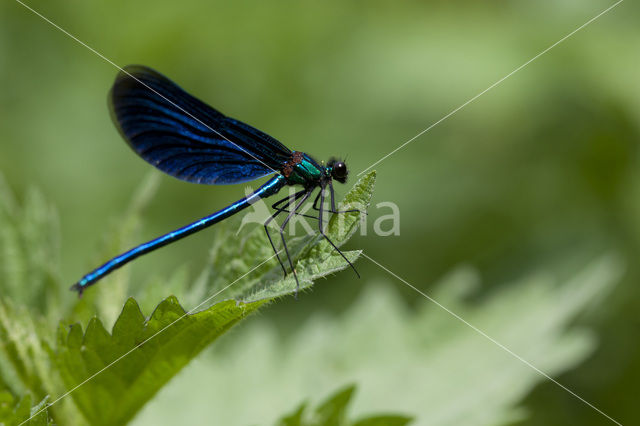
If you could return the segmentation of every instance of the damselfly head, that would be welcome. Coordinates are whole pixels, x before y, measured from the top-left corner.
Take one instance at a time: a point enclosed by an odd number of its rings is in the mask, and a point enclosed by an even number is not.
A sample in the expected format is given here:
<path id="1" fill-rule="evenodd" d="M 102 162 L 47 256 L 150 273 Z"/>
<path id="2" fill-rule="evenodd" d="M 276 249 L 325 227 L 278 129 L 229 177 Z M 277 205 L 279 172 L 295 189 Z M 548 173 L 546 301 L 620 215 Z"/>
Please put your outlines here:
<path id="1" fill-rule="evenodd" d="M 341 160 L 335 158 L 331 158 L 327 163 L 327 167 L 330 171 L 332 178 L 341 183 L 346 183 L 348 175 L 348 170 L 345 162 Z"/>

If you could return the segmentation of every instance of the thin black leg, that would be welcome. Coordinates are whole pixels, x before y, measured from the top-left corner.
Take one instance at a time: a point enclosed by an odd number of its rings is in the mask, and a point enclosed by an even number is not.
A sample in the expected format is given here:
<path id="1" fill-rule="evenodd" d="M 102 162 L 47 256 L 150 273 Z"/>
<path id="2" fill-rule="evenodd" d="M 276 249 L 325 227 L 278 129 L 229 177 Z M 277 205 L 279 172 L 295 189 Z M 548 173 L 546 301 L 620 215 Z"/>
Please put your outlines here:
<path id="1" fill-rule="evenodd" d="M 283 271 L 285 278 L 287 274 L 286 268 L 279 254 L 268 229 L 268 225 L 278 216 L 284 212 L 288 213 L 279 230 L 280 235 L 289 265 L 296 281 L 296 299 L 300 284 L 284 235 L 284 231 L 291 218 L 295 215 L 299 215 L 318 220 L 319 231 L 323 238 L 327 240 L 331 245 L 351 267 L 360 279 L 360 275 L 352 263 L 324 232 L 324 217 L 325 191 L 326 187 L 321 187 L 313 203 L 313 209 L 318 211 L 318 216 L 311 216 L 297 212 L 309 198 L 314 189 L 304 189 L 275 202 L 272 206 L 276 211 L 267 220 L 264 224 L 266 234 Z M 332 214 L 340 213 L 357 212 L 362 213 L 362 211 L 355 209 L 340 211 L 336 210 L 335 193 L 332 184 L 329 183 L 331 211 Z"/>
<path id="2" fill-rule="evenodd" d="M 284 264 L 281 259 L 276 248 L 269 231 L 268 228 L 269 223 L 274 220 L 277 216 L 283 212 L 287 211 L 280 208 L 279 209 L 279 205 L 286 201 L 290 204 L 298 198 L 305 194 L 306 190 L 304 190 L 288 196 L 276 202 L 273 206 L 277 211 L 267 219 L 263 225 L 269 241 L 283 271 L 285 278 L 287 274 Z"/>
<path id="3" fill-rule="evenodd" d="M 278 201 L 272 205 L 272 208 L 277 210 L 281 212 L 285 212 L 290 213 L 291 211 L 286 208 L 280 207 L 280 205 L 294 197 L 299 196 L 304 193 L 307 192 L 307 188 L 302 190 L 290 196 L 285 198 Z M 315 216 L 313 216 L 296 212 L 295 211 L 295 215 L 297 215 L 316 220 L 319 219 Z M 317 199 L 319 197 L 316 197 L 316 201 Z M 289 205 L 288 203 L 287 206 Z"/>
<path id="4" fill-rule="evenodd" d="M 286 202 L 289 202 L 286 204 L 290 204 L 290 201 L 297 198 L 303 194 L 308 190 L 304 189 L 302 190 L 297 192 L 279 200 L 272 204 L 272 208 L 276 209 L 280 209 L 279 208 L 280 205 Z"/>
<path id="5" fill-rule="evenodd" d="M 320 210 L 317 204 L 320 199 L 321 195 L 324 190 L 321 186 L 320 191 L 317 195 L 313 203 L 313 204 L 312 208 L 317 211 L 319 211 Z"/>
<path id="6" fill-rule="evenodd" d="M 321 188 L 320 197 L 320 207 L 318 216 L 319 224 L 319 232 L 332 246 L 343 258 L 350 266 L 354 271 L 359 279 L 360 276 L 354 265 L 348 260 L 344 254 L 331 240 L 324 232 L 323 220 L 324 200 L 325 197 L 324 192 L 324 188 Z M 331 199 L 333 205 L 333 188 L 329 184 L 332 201 Z M 340 212 L 332 211 L 332 213 L 342 213 Z M 334 208 L 331 210 L 335 210 L 335 206 L 331 206 Z"/>
<path id="7" fill-rule="evenodd" d="M 296 297 L 299 290 L 299 282 L 296 271 L 287 246 L 286 241 L 284 237 L 284 230 L 287 224 L 295 213 L 306 201 L 309 197 L 312 192 L 312 189 L 303 194 L 299 202 L 295 205 L 293 209 L 287 216 L 283 222 L 280 228 L 280 234 L 288 261 L 295 279 L 296 281 Z"/>
<path id="8" fill-rule="evenodd" d="M 365 214 L 367 213 L 357 209 L 353 209 L 342 211 L 338 211 L 336 210 L 335 199 L 335 195 L 333 186 L 330 182 L 329 184 L 330 194 L 331 208 L 331 212 L 334 213 L 340 213 L 357 212 Z"/>
<path id="9" fill-rule="evenodd" d="M 353 209 L 342 211 L 336 210 L 335 201 L 335 195 L 333 187 L 331 183 L 329 185 L 330 191 L 331 209 L 331 213 L 340 213 L 357 212 L 366 214 L 367 213 L 357 209 Z M 320 206 L 318 206 L 318 201 L 322 198 L 324 198 L 324 196 L 321 197 L 321 193 L 324 192 L 322 188 L 320 192 L 316 197 L 313 204 L 312 208 L 317 211 L 320 211 Z"/>

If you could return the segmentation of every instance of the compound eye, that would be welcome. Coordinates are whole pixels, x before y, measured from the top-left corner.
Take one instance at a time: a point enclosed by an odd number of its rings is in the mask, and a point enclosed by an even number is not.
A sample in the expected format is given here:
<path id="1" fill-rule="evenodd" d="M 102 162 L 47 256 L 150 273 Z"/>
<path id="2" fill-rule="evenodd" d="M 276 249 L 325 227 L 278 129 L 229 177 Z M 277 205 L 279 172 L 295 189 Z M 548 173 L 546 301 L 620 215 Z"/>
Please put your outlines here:
<path id="1" fill-rule="evenodd" d="M 333 173 L 336 178 L 345 178 L 347 175 L 347 168 L 345 163 L 343 162 L 337 162 L 333 167 Z"/>

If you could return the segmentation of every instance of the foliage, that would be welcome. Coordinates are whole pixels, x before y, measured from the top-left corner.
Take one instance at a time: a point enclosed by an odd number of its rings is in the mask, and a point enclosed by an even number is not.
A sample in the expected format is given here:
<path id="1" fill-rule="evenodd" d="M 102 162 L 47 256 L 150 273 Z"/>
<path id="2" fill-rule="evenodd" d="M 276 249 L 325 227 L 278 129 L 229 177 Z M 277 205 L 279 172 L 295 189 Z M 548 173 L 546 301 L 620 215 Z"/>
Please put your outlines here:
<path id="1" fill-rule="evenodd" d="M 231 232 L 235 232 L 237 228 L 233 223 L 227 225 L 212 251 L 212 269 L 216 272 L 212 280 L 212 289 L 218 291 L 255 265 L 255 259 L 267 259 L 273 257 L 273 252 L 262 227 L 258 227 L 241 239 L 239 244 L 228 244 Z M 290 244 L 292 253 L 297 253 L 296 269 L 300 283 L 300 289 L 304 290 L 310 287 L 313 281 L 332 272 L 336 272 L 346 267 L 344 259 L 337 253 L 325 239 L 318 235 L 294 239 Z M 254 272 L 240 285 L 233 288 L 229 293 L 245 301 L 265 300 L 290 294 L 295 290 L 296 284 L 292 274 L 282 279 L 282 271 L 277 265 L 277 259 L 271 259 L 268 263 Z M 369 206 L 375 183 L 375 171 L 369 173 L 361 178 L 338 205 L 338 210 L 358 209 L 365 212 Z M 325 231 L 339 248 L 352 236 L 360 223 L 360 212 L 350 212 L 331 216 Z M 356 251 L 344 251 L 345 256 L 352 262 L 356 261 L 361 252 Z"/>
<path id="2" fill-rule="evenodd" d="M 337 392 L 316 407 L 313 413 L 310 416 L 307 409 L 306 403 L 302 403 L 294 412 L 281 418 L 277 423 L 278 426 L 404 426 L 410 423 L 411 418 L 405 416 L 393 415 L 383 415 L 369 416 L 356 421 L 351 421 L 347 420 L 348 407 L 352 399 L 353 394 L 355 390 L 355 386 L 351 385 Z"/>
<path id="3" fill-rule="evenodd" d="M 17 395 L 21 395 L 30 391 L 38 395 L 45 395 L 47 389 L 51 389 L 55 385 L 51 380 L 47 340 L 50 340 L 51 333 L 46 324 L 37 316 L 32 316 L 24 306 L 15 306 L 9 301 L 0 301 L 0 351 L 0 383 L 3 388 L 10 390 Z"/>
<path id="4" fill-rule="evenodd" d="M 78 323 L 61 322 L 55 340 L 44 315 L 37 313 L 33 308 L 44 307 L 38 301 L 57 291 L 58 282 L 53 275 L 16 273 L 11 267 L 16 258 L 37 265 L 42 264 L 40 255 L 31 261 L 28 248 L 34 239 L 47 241 L 54 223 L 41 220 L 44 203 L 26 206 L 37 210 L 18 222 L 23 215 L 10 198 L 7 188 L 0 186 L 0 198 L 4 200 L 2 214 L 4 238 L 0 240 L 0 250 L 15 255 L 3 257 L 2 266 L 7 273 L 1 283 L 5 297 L 0 305 L 0 385 L 4 392 L 3 415 L 8 425 L 32 412 L 32 424 L 48 420 L 49 412 L 57 421 L 78 423 L 80 412 L 89 424 L 110 425 L 127 423 L 153 395 L 206 347 L 240 321 L 269 301 L 295 291 L 290 278 L 269 280 L 275 290 L 271 291 L 263 284 L 279 265 L 272 262 L 255 271 L 243 289 L 253 300 L 234 300 L 218 301 L 208 308 L 196 311 L 206 302 L 222 292 L 207 282 L 197 284 L 210 292 L 207 299 L 188 311 L 181 306 L 175 296 L 165 298 L 147 319 L 134 298 L 128 299 L 109 334 L 100 319 L 92 317 L 85 329 Z M 296 256 L 304 288 L 310 286 L 313 280 L 345 268 L 344 260 L 330 251 L 325 244 L 313 238 L 306 240 Z M 115 233 L 107 244 L 113 249 L 126 244 L 125 232 L 133 233 L 139 221 L 140 212 L 155 185 L 153 179 L 146 181 L 134 198 L 121 232 Z M 372 172 L 359 181 L 345 199 L 345 203 L 357 203 L 367 209 L 376 175 Z M 339 226 L 333 217 L 326 231 L 341 246 L 359 225 L 359 213 L 345 215 L 344 226 Z M 99 311 L 103 303 L 95 296 L 89 296 L 68 309 L 81 316 L 93 308 Z M 243 278 L 236 264 L 214 263 L 214 268 L 232 284 Z M 75 408 L 65 399 L 50 408 L 44 401 L 31 409 L 30 393 L 47 398 L 71 395 L 75 403 Z M 233 259 L 243 264 L 250 271 L 257 252 L 240 250 Z M 43 293 L 37 297 L 12 284 L 11 279 L 22 279 L 21 286 L 33 284 Z M 261 242 L 258 230 L 239 240 L 248 245 L 256 245 Z M 128 287 L 128 277 L 114 277 L 116 288 L 125 291 Z M 37 286 L 44 278 L 56 284 L 48 287 Z M 352 262 L 358 258 L 359 252 L 346 252 Z M 186 276 L 182 275 L 178 287 L 187 288 Z M 24 395 L 14 408 L 14 395 Z M 26 263 L 26 271 L 36 268 Z M 281 285 L 278 281 L 287 281 L 289 285 Z"/>
<path id="5" fill-rule="evenodd" d="M 21 207 L 8 189 L 5 179 L 0 175 L 0 260 L 0 284 L 3 297 L 9 297 L 19 303 L 43 311 L 54 311 L 59 300 L 57 296 L 59 275 L 58 271 L 60 256 L 58 220 L 56 212 L 44 199 L 41 193 L 32 188 L 28 192 Z"/>
<path id="6" fill-rule="evenodd" d="M 204 311 L 189 315 L 181 306 L 175 297 L 169 297 L 157 306 L 149 319 L 145 319 L 134 299 L 128 299 L 110 335 L 96 317 L 90 321 L 84 334 L 80 325 L 75 323 L 68 331 L 62 326 L 59 331 L 56 362 L 67 388 L 72 389 L 81 385 L 72 395 L 78 406 L 90 423 L 96 425 L 108 425 L 125 424 L 165 384 L 203 349 L 238 322 L 260 307 L 264 303 L 238 304 L 232 300 L 218 303 Z"/>
<path id="7" fill-rule="evenodd" d="M 48 416 L 47 403 L 46 398 L 34 406 L 32 406 L 32 398 L 28 395 L 23 396 L 19 401 L 15 401 L 13 396 L 8 392 L 2 392 L 0 395 L 0 425 L 7 426 L 17 426 L 21 425 L 30 426 L 44 426 L 53 425 Z"/>
<path id="8" fill-rule="evenodd" d="M 546 378 L 435 304 L 419 296 L 412 310 L 408 308 L 394 287 L 405 285 L 394 280 L 372 282 L 351 307 L 340 315 L 312 311 L 286 340 L 272 323 L 261 321 L 251 322 L 234 334 L 234 339 L 225 341 L 208 355 L 208 361 L 191 366 L 142 411 L 135 424 L 175 423 L 181 419 L 193 424 L 204 423 L 213 412 L 221 424 L 265 424 L 267 419 L 274 419 L 302 395 L 311 395 L 313 399 L 344 384 L 357 383 L 359 391 L 352 404 L 353 413 L 359 417 L 381 409 L 415 416 L 415 425 L 499 425 L 525 418 L 529 413 L 518 404 L 534 387 L 547 382 Z M 607 255 L 592 261 L 570 276 L 560 277 L 546 271 L 529 274 L 507 285 L 503 289 L 486 294 L 476 269 L 462 266 L 439 282 L 429 296 L 552 377 L 571 370 L 593 353 L 598 340 L 591 330 L 575 325 L 576 319 L 605 302 L 619 279 L 623 267 L 616 257 Z M 193 395 L 189 389 L 204 388 L 212 383 L 225 383 L 227 391 L 213 398 L 207 393 Z M 251 410 L 246 409 L 247 401 L 251 401 Z M 579 409 L 592 410 L 582 404 Z"/>
<path id="9" fill-rule="evenodd" d="M 351 248 L 361 249 L 428 293 L 439 279 L 462 263 L 473 265 L 483 279 L 482 294 L 503 290 L 505 284 L 539 269 L 558 276 L 572 275 L 600 253 L 615 252 L 626 262 L 627 271 L 613 295 L 585 320 L 602 339 L 592 358 L 561 377 L 563 383 L 624 424 L 637 424 L 637 401 L 632 397 L 640 380 L 640 346 L 637 305 L 640 298 L 640 86 L 638 76 L 640 46 L 640 2 L 625 1 L 377 165 L 376 202 L 393 201 L 402 210 L 401 236 L 353 238 Z M 293 149 L 307 152 L 319 160 L 345 154 L 353 176 L 420 132 L 606 8 L 615 1 L 412 1 L 402 2 L 198 1 L 116 0 L 105 2 L 30 1 L 24 2 L 119 65 L 135 62 L 153 66 L 211 105 L 274 136 Z M 0 165 L 24 205 L 33 182 L 60 211 L 62 255 L 60 297 L 32 290 L 44 285 L 33 281 L 18 289 L 27 299 L 62 308 L 64 315 L 46 314 L 51 325 L 66 316 L 66 304 L 76 302 L 65 290 L 73 278 L 120 249 L 95 250 L 108 218 L 118 218 L 133 188 L 149 170 L 149 165 L 132 154 L 110 121 L 105 98 L 117 70 L 12 0 L 0 4 Z M 96 313 L 106 326 L 114 323 L 128 294 L 134 296 L 146 314 L 171 293 L 187 308 L 208 295 L 192 299 L 182 286 L 189 271 L 198 271 L 219 229 L 207 231 L 123 269 L 84 298 L 73 319 L 85 323 Z M 125 245 L 143 241 L 236 199 L 241 188 L 187 185 L 164 176 L 161 190 L 145 215 L 144 228 Z M 338 312 L 350 309 L 386 273 L 359 261 L 360 281 L 346 270 L 296 303 L 279 304 L 261 313 L 261 322 L 275 321 L 285 337 L 317 311 Z M 602 417 L 584 409 L 581 402 L 551 383 L 539 387 L 530 401 L 531 425 L 561 424 L 602 425 Z M 43 264 L 23 258 L 12 265 L 31 264 L 34 279 Z M 401 292 L 404 304 L 415 305 L 415 292 Z M 214 271 L 208 270 L 201 281 L 205 290 Z M 370 223 L 384 210 L 371 208 Z M 38 248 L 30 247 L 20 255 L 33 256 Z M 126 292 L 116 285 L 128 279 Z M 368 391 L 358 382 L 360 395 Z"/>
<path id="10" fill-rule="evenodd" d="M 362 394 L 353 407 L 360 420 L 347 420 L 347 407 L 352 401 L 353 387 L 344 388 L 310 411 L 306 403 L 279 421 L 284 425 L 349 425 L 406 424 L 409 419 L 401 416 L 369 416 L 383 406 L 387 410 L 417 414 L 416 424 L 500 424 L 524 417 L 524 412 L 513 407 L 543 378 L 432 304 L 424 303 L 410 314 L 394 294 L 375 285 L 341 318 L 319 316 L 300 326 L 294 337 L 283 345 L 267 325 L 255 323 L 234 338 L 197 371 L 202 386 L 221 396 L 201 406 L 220 404 L 216 416 L 221 419 L 239 402 L 269 400 L 267 391 L 254 383 L 286 385 L 278 399 L 269 403 L 274 417 L 287 391 L 300 388 L 303 394 L 315 395 L 347 380 L 360 386 Z M 2 281 L 4 299 L 0 303 L 0 384 L 3 394 L 2 415 L 8 425 L 34 414 L 33 425 L 54 421 L 107 425 L 128 423 L 148 401 L 208 345 L 261 306 L 296 290 L 292 278 L 283 278 L 274 258 L 252 272 L 256 257 L 269 259 L 270 251 L 259 227 L 237 238 L 237 244 L 215 245 L 206 271 L 190 285 L 187 274 L 177 272 L 168 287 L 189 292 L 199 303 L 186 311 L 174 296 L 164 299 L 147 319 L 134 298 L 128 299 L 109 333 L 99 318 L 92 317 L 85 329 L 78 323 L 61 322 L 55 337 L 47 318 L 62 308 L 40 303 L 50 294 L 57 295 L 58 285 L 39 285 L 45 297 L 33 295 Z M 444 279 L 432 297 L 552 376 L 575 366 L 595 348 L 595 337 L 584 330 L 568 328 L 575 317 L 606 295 L 621 270 L 615 258 L 605 257 L 564 282 L 557 282 L 548 274 L 534 275 L 473 303 L 467 301 L 477 289 L 478 280 L 471 268 L 462 269 Z M 55 233 L 56 223 L 44 221 L 37 213 L 19 222 L 23 209 L 8 201 L 2 217 L 6 226 L 0 249 L 38 265 L 38 257 L 29 261 L 28 240 L 53 241 L 50 236 L 34 236 L 31 232 Z M 303 289 L 308 289 L 312 281 L 347 266 L 325 241 L 314 237 L 295 239 L 293 245 Z M 363 177 L 346 196 L 339 209 L 368 207 L 376 174 L 371 173 Z M 331 217 L 326 231 L 339 246 L 346 242 L 359 224 L 358 213 Z M 141 212 L 154 187 L 153 179 L 146 181 L 134 198 L 124 223 L 129 233 L 135 233 Z M 93 309 L 110 318 L 105 302 L 90 293 L 67 309 L 81 317 Z M 161 394 L 139 418 L 143 422 L 153 412 L 169 419 L 171 403 Z M 232 285 L 234 300 L 211 303 L 206 300 L 224 290 L 220 276 Z M 20 274 L 25 285 L 56 281 L 55 274 Z M 220 386 L 240 386 L 243 397 L 235 402 L 226 400 Z M 180 394 L 198 402 L 198 380 L 193 379 Z M 109 250 L 128 245 L 126 234 L 115 233 Z M 124 291 L 129 287 L 129 276 L 114 277 L 112 281 Z M 371 369 L 374 365 L 398 365 L 412 366 L 410 371 L 395 368 Z M 45 403 L 70 391 L 72 396 L 50 406 Z M 231 226 L 221 227 L 221 239 L 228 242 Z M 15 256 L 3 258 L 3 270 L 8 271 Z M 248 421 L 235 411 L 228 422 Z M 308 372 L 304 377 L 288 374 L 289 369 Z M 360 252 L 346 251 L 348 258 L 356 260 Z M 174 395 L 173 404 L 189 405 Z M 5 188 L 0 194 L 3 200 L 11 200 Z M 385 389 L 401 389 L 396 398 Z M 32 407 L 32 396 L 43 401 Z M 270 364 L 256 362 L 255 354 Z M 302 381 L 314 383 L 313 387 L 304 386 Z"/>

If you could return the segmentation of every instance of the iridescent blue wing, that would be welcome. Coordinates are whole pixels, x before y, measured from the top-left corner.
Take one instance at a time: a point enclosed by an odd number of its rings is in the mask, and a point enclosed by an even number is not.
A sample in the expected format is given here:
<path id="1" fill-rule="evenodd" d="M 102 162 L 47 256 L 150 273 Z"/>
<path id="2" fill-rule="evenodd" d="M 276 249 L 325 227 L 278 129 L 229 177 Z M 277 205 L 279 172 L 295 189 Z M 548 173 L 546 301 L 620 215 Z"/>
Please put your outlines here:
<path id="1" fill-rule="evenodd" d="M 129 66 L 118 75 L 109 95 L 109 102 L 113 120 L 121 134 L 133 150 L 146 161 L 168 174 L 186 181 L 205 184 L 228 184 L 246 182 L 280 170 L 284 163 L 290 160 L 292 154 L 289 149 L 272 137 L 246 124 L 226 116 L 187 93 L 170 80 L 150 68 L 139 66 Z"/>

